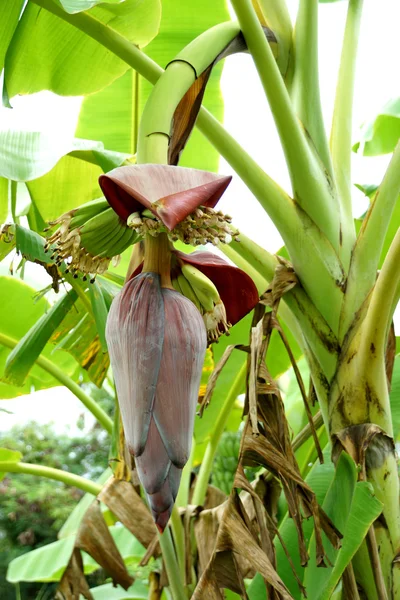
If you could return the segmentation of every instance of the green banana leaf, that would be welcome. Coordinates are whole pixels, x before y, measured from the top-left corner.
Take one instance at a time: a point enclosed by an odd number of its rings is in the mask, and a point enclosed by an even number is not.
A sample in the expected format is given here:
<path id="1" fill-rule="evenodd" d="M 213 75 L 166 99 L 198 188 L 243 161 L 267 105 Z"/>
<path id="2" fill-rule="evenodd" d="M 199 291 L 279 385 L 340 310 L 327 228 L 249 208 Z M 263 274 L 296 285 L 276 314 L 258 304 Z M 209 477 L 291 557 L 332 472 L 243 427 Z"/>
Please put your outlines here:
<path id="1" fill-rule="evenodd" d="M 105 334 L 106 323 L 108 314 L 108 310 L 101 286 L 96 280 L 89 286 L 89 295 L 93 312 L 93 314 L 103 352 L 107 352 L 107 344 Z"/>
<path id="2" fill-rule="evenodd" d="M 85 513 L 95 498 L 94 494 L 85 493 L 67 519 L 61 528 L 58 533 L 58 538 L 63 539 L 76 534 L 78 530 Z M 111 468 L 107 468 L 95 482 L 99 484 L 104 484 L 109 479 L 112 474 Z M 104 517 L 104 510 L 103 515 Z"/>
<path id="3" fill-rule="evenodd" d="M 324 448 L 324 462 L 322 465 L 317 460 L 305 480 L 315 493 L 318 502 L 322 504 L 334 476 L 335 470 L 334 466 L 330 459 L 330 443 Z M 293 522 L 286 513 L 279 528 L 282 538 L 291 557 L 300 580 L 303 580 L 304 569 L 300 563 L 300 558 L 298 548 L 298 539 L 296 529 Z M 285 583 L 289 590 L 295 600 L 302 600 L 302 596 L 285 553 L 281 544 L 277 539 L 275 542 L 278 574 Z M 265 584 L 263 579 L 258 573 L 250 585 L 247 591 L 250 600 L 258 600 L 265 599 Z M 313 521 L 310 519 L 303 521 L 303 528 L 305 539 L 310 540 L 313 529 Z"/>
<path id="4" fill-rule="evenodd" d="M 315 541 L 313 538 L 310 545 L 310 560 L 304 574 L 304 583 L 310 596 L 316 600 L 328 600 L 339 582 L 340 578 L 364 539 L 370 526 L 381 513 L 383 504 L 375 497 L 371 483 L 365 482 L 357 482 L 357 471 L 353 460 L 343 452 L 339 459 L 334 478 L 323 504 L 324 510 L 343 534 L 342 547 L 338 550 L 334 550 L 328 543 L 324 544 L 332 565 L 322 569 L 317 567 L 315 560 Z"/>
<path id="5" fill-rule="evenodd" d="M 361 139 L 353 147 L 354 152 L 361 150 L 364 156 L 376 156 L 393 152 L 397 144 L 400 137 L 400 98 L 395 98 L 387 102 L 376 117 L 371 121 L 363 126 L 361 132 Z"/>
<path id="6" fill-rule="evenodd" d="M 65 11 L 71 14 L 88 10 L 101 3 L 104 4 L 119 4 L 125 0 L 59 0 L 60 3 Z"/>
<path id="7" fill-rule="evenodd" d="M 0 37 L 0 72 L 3 70 L 5 57 L 8 47 L 18 23 L 19 16 L 25 0 L 12 0 L 14 1 L 0 3 L 0 21 L 2 29 L 2 34 Z"/>
<path id="8" fill-rule="evenodd" d="M 17 181 L 29 181 L 38 179 L 53 169 L 64 156 L 68 155 L 96 165 L 106 171 L 121 165 L 130 156 L 106 150 L 101 142 L 74 138 L 72 134 L 61 135 L 59 130 L 27 131 L 13 128 L 3 127 L 0 131 L 0 177 Z"/>
<path id="9" fill-rule="evenodd" d="M 149 588 L 139 580 L 136 580 L 134 584 L 130 587 L 126 591 L 119 586 L 115 587 L 110 583 L 89 589 L 94 599 L 95 600 L 147 600 L 149 593 Z"/>
<path id="10" fill-rule="evenodd" d="M 36 291 L 19 279 L 0 275 L 0 295 L 2 299 L 2 310 L 0 316 L 0 335 L 18 342 L 37 322 L 50 308 L 48 301 L 42 297 L 35 302 Z M 6 399 L 11 398 L 37 390 L 53 387 L 59 384 L 57 380 L 37 365 L 33 366 L 23 386 L 19 387 L 6 384 L 2 381 L 6 363 L 11 351 L 8 347 L 0 344 L 0 399 Z M 42 355 L 51 361 L 71 377 L 76 373 L 78 366 L 77 362 L 65 351 L 55 351 L 54 345 L 50 343 L 44 347 Z"/>
<path id="11" fill-rule="evenodd" d="M 13 385 L 22 386 L 28 375 L 36 360 L 42 352 L 48 341 L 74 304 L 78 297 L 74 289 L 62 296 L 35 324 L 25 335 L 19 342 L 17 346 L 12 350 L 7 359 L 3 376 L 3 382 Z"/>
<path id="12" fill-rule="evenodd" d="M 69 561 L 75 542 L 74 536 L 70 536 L 47 545 L 43 546 L 16 558 L 9 563 L 7 574 L 7 581 L 14 583 L 22 581 L 49 582 L 59 581 Z M 121 526 L 111 526 L 109 530 L 124 560 L 126 565 L 138 565 L 146 550 L 140 543 L 128 530 Z M 84 573 L 89 574 L 98 569 L 99 565 L 90 556 L 83 552 Z"/>
<path id="13" fill-rule="evenodd" d="M 61 95 L 83 95 L 95 92 L 105 87 L 120 76 L 128 69 L 128 65 L 94 40 L 73 26 L 35 4 L 28 2 L 10 43 L 5 60 L 5 76 L 4 85 L 9 99 L 18 94 L 28 94 L 47 89 Z M 137 46 L 144 47 L 158 32 L 161 5 L 160 0 L 127 0 L 117 4 L 104 3 L 94 7 L 84 13 L 120 34 Z"/>
<path id="14" fill-rule="evenodd" d="M 109 86 L 97 93 L 86 97 L 83 102 L 76 132 L 76 136 L 102 141 L 107 148 L 121 152 L 135 153 L 136 149 L 136 141 L 139 118 L 152 87 L 149 83 L 140 77 L 134 71 L 130 70 Z M 184 46 L 209 27 L 230 19 L 225 0 L 203 0 L 201 12 L 196 3 L 173 0 L 162 0 L 162 15 L 159 34 L 146 49 L 146 53 L 164 68 Z M 216 172 L 218 166 L 218 154 L 199 132 L 194 131 L 180 162 L 181 166 L 189 166 Z M 208 83 L 203 103 L 220 121 L 223 116 L 223 102 L 219 82 L 222 67 L 217 65 Z"/>

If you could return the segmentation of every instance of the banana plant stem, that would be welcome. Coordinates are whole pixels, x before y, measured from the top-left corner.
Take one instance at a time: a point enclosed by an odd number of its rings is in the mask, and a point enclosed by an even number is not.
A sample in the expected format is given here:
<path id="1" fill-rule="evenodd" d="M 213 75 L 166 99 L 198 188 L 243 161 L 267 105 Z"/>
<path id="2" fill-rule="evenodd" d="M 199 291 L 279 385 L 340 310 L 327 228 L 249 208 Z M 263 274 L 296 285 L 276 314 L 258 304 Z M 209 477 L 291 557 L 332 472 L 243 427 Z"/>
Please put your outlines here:
<path id="1" fill-rule="evenodd" d="M 393 315 L 395 309 L 399 299 L 400 287 L 400 230 L 399 228 L 391 245 L 378 278 L 377 282 L 373 291 L 367 315 L 363 327 L 365 326 L 363 338 L 363 345 L 365 345 L 365 352 L 368 356 L 368 350 L 372 344 L 374 348 L 373 352 L 378 356 L 384 357 L 387 334 Z"/>
<path id="2" fill-rule="evenodd" d="M 0 471 L 5 472 L 22 473 L 51 479 L 62 482 L 67 485 L 76 487 L 87 493 L 97 496 L 101 490 L 102 486 L 80 476 L 62 470 L 49 467 L 21 462 L 0 462 Z"/>
<path id="3" fill-rule="evenodd" d="M 174 542 L 175 548 L 180 574 L 181 581 L 185 585 L 186 576 L 185 559 L 185 541 L 183 525 L 180 517 L 176 502 L 172 511 L 171 518 L 171 522 L 172 534 Z"/>
<path id="4" fill-rule="evenodd" d="M 340 338 L 343 339 L 356 313 L 376 281 L 376 274 L 385 237 L 393 210 L 400 193 L 400 141 L 395 150 L 378 191 L 364 219 L 353 253 L 343 307 L 340 330 Z"/>
<path id="5" fill-rule="evenodd" d="M 179 568 L 176 558 L 175 551 L 173 545 L 170 529 L 167 527 L 164 532 L 165 533 L 159 535 L 160 545 L 167 573 L 173 600 L 187 600 L 187 597 L 185 593 L 183 583 L 181 580 Z"/>
<path id="6" fill-rule="evenodd" d="M 192 500 L 192 504 L 197 505 L 203 505 L 206 497 L 207 489 L 215 455 L 220 439 L 225 429 L 227 421 L 237 397 L 243 390 L 244 386 L 247 364 L 245 360 L 236 377 L 222 407 L 217 420 L 214 426 L 199 472 L 195 486 Z"/>
<path id="7" fill-rule="evenodd" d="M 309 135 L 331 178 L 332 176 L 332 165 L 322 113 L 320 98 L 318 70 L 318 0 L 300 0 L 294 35 L 295 68 L 292 85 L 291 95 L 297 114 Z"/>
<path id="8" fill-rule="evenodd" d="M 327 181 L 325 172 L 321 167 L 320 162 L 310 149 L 307 140 L 293 109 L 290 98 L 272 52 L 250 0 L 232 0 L 232 4 L 240 24 L 246 42 L 255 64 L 277 127 L 288 166 L 295 197 L 304 210 L 326 236 L 337 251 L 339 247 L 339 223 L 340 215 L 336 201 L 330 190 L 331 186 Z"/>
<path id="9" fill-rule="evenodd" d="M 36 364 L 51 375 L 72 392 L 93 415 L 109 434 L 112 434 L 113 424 L 112 419 L 105 413 L 101 407 L 82 390 L 80 386 L 76 383 L 58 367 L 44 356 L 40 355 L 36 358 Z M 12 349 L 18 344 L 18 341 L 11 337 L 0 333 L 0 344 Z"/>
<path id="10" fill-rule="evenodd" d="M 356 61 L 363 0 L 349 0 L 348 9 L 338 79 L 332 124 L 330 144 L 334 171 L 344 213 L 348 220 L 352 219 L 351 190 L 351 147 L 353 97 Z"/>

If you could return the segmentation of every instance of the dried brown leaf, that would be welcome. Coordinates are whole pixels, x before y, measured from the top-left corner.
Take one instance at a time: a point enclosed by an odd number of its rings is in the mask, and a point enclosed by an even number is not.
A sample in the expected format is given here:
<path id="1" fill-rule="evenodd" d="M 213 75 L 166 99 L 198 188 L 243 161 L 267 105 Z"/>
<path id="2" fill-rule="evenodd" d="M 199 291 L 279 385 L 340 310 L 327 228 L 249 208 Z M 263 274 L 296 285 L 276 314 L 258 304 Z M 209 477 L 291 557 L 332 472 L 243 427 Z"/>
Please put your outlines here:
<path id="1" fill-rule="evenodd" d="M 124 589 L 128 589 L 133 582 L 133 578 L 127 572 L 123 559 L 118 550 L 103 517 L 100 506 L 100 502 L 96 500 L 91 505 L 83 518 L 76 537 L 75 547 L 85 551 L 93 557 L 104 569 L 111 577 L 114 583 L 121 585 Z"/>
<path id="2" fill-rule="evenodd" d="M 139 495 L 135 490 L 132 483 L 122 480 L 111 478 L 103 487 L 98 497 L 116 516 L 127 529 L 147 548 L 157 535 L 157 531 L 149 510 Z"/>
<path id="3" fill-rule="evenodd" d="M 193 600 L 197 600 L 201 598 L 206 598 L 205 590 L 215 590 L 215 579 L 219 588 L 226 587 L 241 594 L 242 598 L 246 598 L 243 583 L 243 576 L 237 562 L 239 557 L 246 559 L 281 595 L 284 600 L 293 598 L 266 555 L 260 547 L 256 538 L 250 530 L 254 529 L 249 525 L 249 521 L 240 499 L 236 493 L 232 493 L 227 502 L 223 505 L 224 510 L 218 533 L 214 552 L 206 569 L 203 573 L 193 596 Z M 231 569 L 233 563 L 235 568 Z M 227 565 L 231 566 L 227 570 Z"/>
<path id="4" fill-rule="evenodd" d="M 377 425 L 370 423 L 364 423 L 345 428 L 333 436 L 332 460 L 336 463 L 340 454 L 343 450 L 349 454 L 357 465 L 361 465 L 360 479 L 366 479 L 366 470 L 370 462 L 378 461 L 382 461 L 381 457 L 395 452 L 394 440 L 389 436 Z"/>
<path id="5" fill-rule="evenodd" d="M 56 600 L 79 600 L 81 596 L 82 596 L 88 600 L 94 600 L 83 573 L 83 563 L 81 553 L 79 549 L 75 548 L 72 554 L 67 567 L 63 574 L 55 596 Z"/>

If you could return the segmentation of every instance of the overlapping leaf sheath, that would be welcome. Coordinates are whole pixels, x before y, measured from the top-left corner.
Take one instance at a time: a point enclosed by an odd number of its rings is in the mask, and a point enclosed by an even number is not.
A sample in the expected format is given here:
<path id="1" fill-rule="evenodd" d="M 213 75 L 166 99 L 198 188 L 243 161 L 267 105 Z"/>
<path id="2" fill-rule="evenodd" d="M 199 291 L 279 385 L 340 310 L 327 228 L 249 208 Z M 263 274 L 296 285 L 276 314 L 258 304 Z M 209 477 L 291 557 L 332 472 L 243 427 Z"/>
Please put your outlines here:
<path id="1" fill-rule="evenodd" d="M 201 315 L 192 302 L 174 290 L 161 287 L 159 274 L 146 272 L 131 279 L 114 300 L 108 318 L 106 336 L 115 379 L 127 443 L 130 451 L 135 458 L 138 473 L 147 495 L 156 524 L 161 531 L 166 527 L 179 487 L 181 471 L 189 456 L 202 367 L 206 348 L 206 331 Z"/>

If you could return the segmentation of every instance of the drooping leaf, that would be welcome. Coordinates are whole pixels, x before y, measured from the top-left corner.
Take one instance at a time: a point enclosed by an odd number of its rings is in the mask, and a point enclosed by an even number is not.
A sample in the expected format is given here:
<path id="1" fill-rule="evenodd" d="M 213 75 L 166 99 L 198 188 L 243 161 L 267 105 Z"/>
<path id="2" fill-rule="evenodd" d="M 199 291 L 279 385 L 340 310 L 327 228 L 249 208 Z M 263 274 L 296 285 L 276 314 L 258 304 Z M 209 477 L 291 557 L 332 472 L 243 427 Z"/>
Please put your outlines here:
<path id="1" fill-rule="evenodd" d="M 387 102 L 378 115 L 370 122 L 364 125 L 361 131 L 361 140 L 354 145 L 353 149 L 356 153 L 360 148 L 364 156 L 374 156 L 393 152 L 396 145 L 400 137 L 400 98 L 395 98 Z"/>
<path id="2" fill-rule="evenodd" d="M 49 304 L 45 298 L 34 301 L 35 290 L 18 279 L 2 276 L 0 280 L 0 296 L 2 300 L 2 310 L 0 316 L 0 334 L 17 342 L 28 332 L 49 308 Z M 0 398 L 5 399 L 28 393 L 34 389 L 44 389 L 58 385 L 58 381 L 43 369 L 34 364 L 22 388 L 0 383 Z M 77 362 L 65 352 L 60 351 L 54 352 L 54 345 L 46 344 L 42 354 L 46 358 L 53 362 L 68 375 L 72 376 L 77 368 Z M 0 345 L 0 378 L 3 377 L 6 360 L 11 351 L 6 345 Z"/>
<path id="3" fill-rule="evenodd" d="M 3 382 L 19 386 L 23 385 L 30 371 L 36 360 L 41 353 L 56 329 L 60 324 L 74 304 L 78 296 L 74 290 L 72 290 L 57 301 L 31 328 L 19 342 L 17 346 L 12 350 L 7 359 L 3 376 Z"/>
<path id="4" fill-rule="evenodd" d="M 18 94 L 29 94 L 46 89 L 61 95 L 82 95 L 95 92 L 108 85 L 128 69 L 128 65 L 111 52 L 68 22 L 29 1 L 8 48 L 5 64 L 5 85 L 9 99 Z M 102 23 L 123 36 L 135 45 L 143 47 L 157 34 L 160 15 L 160 0 L 126 0 L 117 4 L 104 3 L 94 7 L 82 14 Z M 81 16 L 64 14 L 71 21 Z"/>

